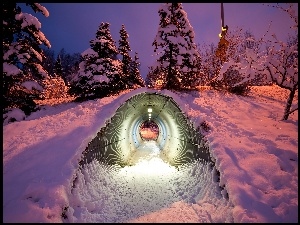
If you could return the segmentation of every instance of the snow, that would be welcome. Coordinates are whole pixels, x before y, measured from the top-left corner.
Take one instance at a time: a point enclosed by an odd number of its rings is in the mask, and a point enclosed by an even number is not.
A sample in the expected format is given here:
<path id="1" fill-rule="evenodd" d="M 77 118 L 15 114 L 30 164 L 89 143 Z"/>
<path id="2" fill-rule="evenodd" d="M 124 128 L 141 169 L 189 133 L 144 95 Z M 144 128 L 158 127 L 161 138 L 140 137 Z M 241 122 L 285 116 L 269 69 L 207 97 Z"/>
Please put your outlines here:
<path id="1" fill-rule="evenodd" d="M 21 28 L 23 29 L 28 26 L 32 26 L 32 25 L 36 27 L 37 29 L 41 29 L 41 24 L 37 18 L 30 14 L 26 13 L 19 13 L 21 14 L 17 14 L 15 17 L 16 20 L 22 20 Z"/>
<path id="2" fill-rule="evenodd" d="M 33 89 L 37 90 L 42 91 L 44 90 L 42 86 L 41 86 L 35 81 L 26 81 L 22 83 L 21 86 L 24 86 L 26 89 L 31 90 L 35 90 Z"/>
<path id="3" fill-rule="evenodd" d="M 93 78 L 94 81 L 97 81 L 101 83 L 104 82 L 109 83 L 110 81 L 110 80 L 107 76 L 103 75 L 94 75 Z"/>
<path id="4" fill-rule="evenodd" d="M 35 50 L 33 50 L 35 49 L 31 47 L 30 50 L 36 57 L 41 63 L 43 60 L 41 54 Z"/>
<path id="5" fill-rule="evenodd" d="M 17 75 L 23 72 L 14 65 L 4 62 L 3 65 L 3 73 L 6 73 L 8 77 L 9 76 L 13 75 Z"/>
<path id="6" fill-rule="evenodd" d="M 86 50 L 82 53 L 81 52 L 82 57 L 90 57 L 88 56 L 94 57 L 98 56 L 98 52 L 97 54 L 93 49 L 89 48 Z"/>
<path id="7" fill-rule="evenodd" d="M 38 3 L 34 3 L 35 5 L 39 10 L 39 11 L 43 12 L 42 13 L 45 17 L 49 17 L 49 13 L 47 9 L 45 7 Z"/>
<path id="8" fill-rule="evenodd" d="M 155 47 L 154 52 L 158 51 L 156 62 L 155 61 L 150 69 L 166 69 L 169 65 L 171 61 L 175 62 L 177 68 L 172 68 L 178 72 L 178 76 L 183 76 L 184 73 L 191 72 L 192 68 L 196 73 L 197 68 L 190 65 L 195 65 L 198 58 L 200 59 L 200 55 L 197 48 L 196 44 L 194 42 L 195 33 L 187 17 L 187 13 L 183 10 L 182 3 L 164 3 L 159 7 L 160 22 L 157 34 L 156 35 L 152 44 Z M 182 65 L 183 61 L 190 66 Z M 193 86 L 190 84 L 183 84 L 181 85 L 188 86 Z M 161 63 L 157 65 L 157 61 Z M 179 77 L 178 80 L 182 80 Z"/>
<path id="9" fill-rule="evenodd" d="M 146 142 L 133 158 L 133 166 L 117 167 L 109 167 L 95 161 L 91 163 L 79 174 L 75 189 L 71 192 L 72 182 L 78 166 L 78 161 L 87 145 L 96 135 L 107 119 L 113 116 L 116 109 L 131 97 L 148 89 L 144 88 L 123 92 L 119 95 L 78 103 L 73 102 L 56 105 L 43 106 L 42 110 L 33 113 L 23 121 L 15 122 L 3 126 L 3 222 L 169 222 L 298 222 L 298 111 L 293 112 L 287 121 L 281 121 L 288 92 L 276 86 L 260 87 L 252 87 L 250 96 L 246 97 L 204 89 L 198 92 L 176 94 L 166 90 L 156 91 L 172 97 L 193 123 L 198 125 L 204 121 L 211 127 L 206 136 L 209 142 L 211 155 L 216 159 L 216 168 L 212 170 L 200 160 L 178 170 L 160 159 L 155 141 Z M 220 171 L 220 181 L 215 175 L 216 170 Z M 60 215 L 67 215 L 66 220 Z"/>
<path id="10" fill-rule="evenodd" d="M 11 108 L 8 112 L 3 115 L 4 122 L 2 123 L 5 125 L 9 123 L 11 121 L 9 120 L 15 119 L 16 121 L 20 121 L 24 120 L 26 116 L 24 112 L 20 109 L 16 108 L 12 109 Z"/>
<path id="11" fill-rule="evenodd" d="M 48 48 L 51 48 L 51 45 L 49 41 L 45 36 L 43 32 L 40 31 L 41 27 L 41 24 L 37 18 L 30 14 L 26 13 L 19 13 L 21 14 L 16 14 L 15 19 L 18 20 L 22 21 L 21 28 L 24 29 L 27 27 L 33 26 L 38 30 L 35 32 L 31 32 L 37 39 L 37 40 L 41 42 L 40 44 L 44 43 Z M 37 3 L 36 5 L 46 17 L 50 15 L 49 14 L 45 7 L 44 7 Z"/>

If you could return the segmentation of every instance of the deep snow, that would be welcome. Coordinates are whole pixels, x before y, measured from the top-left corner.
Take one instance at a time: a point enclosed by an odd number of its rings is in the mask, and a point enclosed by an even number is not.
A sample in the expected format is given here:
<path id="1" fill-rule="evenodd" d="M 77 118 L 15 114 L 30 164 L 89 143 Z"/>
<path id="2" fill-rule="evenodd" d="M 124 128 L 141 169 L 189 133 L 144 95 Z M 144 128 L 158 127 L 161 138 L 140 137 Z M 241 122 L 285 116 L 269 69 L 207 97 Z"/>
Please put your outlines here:
<path id="1" fill-rule="evenodd" d="M 165 163 L 158 155 L 154 142 L 148 142 L 142 146 L 138 155 L 133 156 L 133 166 L 121 168 L 105 166 L 95 161 L 86 167 L 83 174 L 79 174 L 75 189 L 71 192 L 72 181 L 78 168 L 78 162 L 88 142 L 94 138 L 105 122 L 126 99 L 145 90 L 144 88 L 110 97 L 81 103 L 68 103 L 51 106 L 45 106 L 43 110 L 34 113 L 23 121 L 3 125 L 3 222 L 298 222 L 298 111 L 294 112 L 287 121 L 281 121 L 287 95 L 286 91 L 275 86 L 268 87 L 253 87 L 249 97 L 245 97 L 203 89 L 199 92 L 176 94 L 166 91 L 161 93 L 172 96 L 182 109 L 197 126 L 205 120 L 212 129 L 205 135 L 209 142 L 211 155 L 216 159 L 216 168 L 220 173 L 220 179 L 218 183 L 213 169 L 199 161 L 179 170 Z"/>

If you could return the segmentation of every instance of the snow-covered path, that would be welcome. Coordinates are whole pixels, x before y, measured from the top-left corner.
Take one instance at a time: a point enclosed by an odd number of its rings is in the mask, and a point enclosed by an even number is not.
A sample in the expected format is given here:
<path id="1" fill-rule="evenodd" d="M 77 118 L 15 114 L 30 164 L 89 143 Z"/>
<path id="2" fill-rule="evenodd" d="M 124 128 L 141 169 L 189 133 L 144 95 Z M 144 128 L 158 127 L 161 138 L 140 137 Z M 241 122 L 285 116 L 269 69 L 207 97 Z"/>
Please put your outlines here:
<path id="1" fill-rule="evenodd" d="M 130 160 L 130 163 L 128 164 L 134 165 L 140 161 L 145 161 L 146 159 L 149 160 L 153 158 L 158 158 L 160 154 L 160 150 L 157 144 L 154 140 L 149 140 L 151 141 L 144 141 L 139 147 L 136 152 L 134 152 Z M 156 168 L 149 168 L 149 172 L 152 172 L 150 171 Z"/>
<path id="2" fill-rule="evenodd" d="M 124 222 L 196 222 L 200 221 L 248 223 L 298 223 L 298 110 L 286 121 L 281 121 L 283 111 L 288 92 L 276 86 L 251 87 L 251 95 L 247 97 L 225 94 L 212 90 L 205 90 L 195 93 L 169 94 L 177 102 L 183 101 L 180 107 L 195 125 L 206 121 L 211 129 L 206 134 L 212 156 L 216 159 L 215 167 L 220 173 L 220 182 L 215 182 L 214 172 L 208 167 L 199 163 L 190 164 L 187 168 L 175 169 L 167 164 L 160 158 L 145 154 L 152 144 L 145 146 L 132 158 L 137 163 L 123 168 L 110 168 L 95 161 L 87 166 L 77 181 L 75 190 L 71 188 L 83 152 L 90 141 L 96 136 L 98 131 L 123 103 L 132 96 L 146 91 L 141 89 L 101 99 L 79 103 L 72 102 L 59 105 L 47 106 L 31 115 L 24 121 L 3 125 L 3 222 L 18 223 L 103 222 L 107 221 Z M 230 201 L 222 197 L 220 188 L 224 185 Z M 298 104 L 298 93 L 293 104 Z"/>
<path id="3" fill-rule="evenodd" d="M 80 174 L 77 188 L 73 191 L 74 195 L 69 197 L 74 203 L 70 205 L 75 211 L 71 221 L 76 222 L 233 222 L 231 207 L 227 199 L 222 196 L 221 191 L 218 185 L 214 180 L 214 176 L 210 166 L 197 162 L 185 167 L 180 168 L 179 170 L 163 161 L 159 156 L 160 151 L 154 141 L 149 141 L 142 144 L 132 158 L 133 166 L 127 166 L 123 168 L 109 168 L 96 161 L 86 167 L 82 175 Z M 103 207 L 98 207 L 100 203 Z M 208 207 L 210 212 L 207 212 Z"/>

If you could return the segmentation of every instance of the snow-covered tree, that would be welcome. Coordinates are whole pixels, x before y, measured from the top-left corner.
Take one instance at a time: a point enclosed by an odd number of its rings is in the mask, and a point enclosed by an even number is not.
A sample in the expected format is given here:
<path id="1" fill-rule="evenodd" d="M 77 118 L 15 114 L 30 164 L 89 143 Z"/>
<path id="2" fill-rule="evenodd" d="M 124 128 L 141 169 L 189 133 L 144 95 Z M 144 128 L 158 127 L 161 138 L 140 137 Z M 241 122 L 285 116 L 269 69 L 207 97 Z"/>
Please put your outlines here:
<path id="1" fill-rule="evenodd" d="M 122 57 L 122 69 L 124 77 L 126 80 L 126 86 L 128 85 L 129 88 L 131 88 L 131 86 L 129 86 L 130 79 L 129 77 L 130 69 L 130 65 L 132 61 L 132 59 L 129 53 L 131 50 L 128 40 L 129 35 L 128 34 L 125 28 L 125 26 L 123 23 L 120 32 L 119 49 L 118 47 L 119 52 Z"/>
<path id="2" fill-rule="evenodd" d="M 60 55 L 58 55 L 54 66 L 53 73 L 48 78 L 43 81 L 43 85 L 44 89 L 41 95 L 42 99 L 64 98 L 68 97 L 68 88 L 63 78 L 62 77 L 63 72 Z"/>
<path id="3" fill-rule="evenodd" d="M 104 97 L 113 94 L 118 93 L 120 90 L 125 89 L 125 85 L 123 77 L 122 68 L 122 62 L 116 58 L 118 51 L 114 41 L 112 38 L 109 27 L 110 24 L 102 22 L 99 27 L 96 33 L 96 38 L 90 41 L 91 48 L 88 49 L 81 54 L 83 59 L 83 60 L 79 65 L 79 70 L 77 74 L 71 82 L 70 94 L 74 94 L 78 96 L 78 99 L 84 100 L 85 99 L 91 99 Z"/>
<path id="4" fill-rule="evenodd" d="M 90 41 L 90 45 L 93 50 L 98 53 L 100 59 L 101 58 L 106 58 L 117 59 L 117 57 L 118 53 L 119 53 L 114 40 L 113 39 L 110 32 L 110 24 L 107 22 L 102 22 L 99 27 L 96 33 L 96 38 Z"/>
<path id="5" fill-rule="evenodd" d="M 68 97 L 68 89 L 69 89 L 66 85 L 64 80 L 63 80 L 61 76 L 57 76 L 51 77 L 49 75 L 48 79 L 44 80 L 43 83 L 44 89 L 42 93 L 42 97 L 45 99 L 61 98 L 65 98 Z"/>
<path id="6" fill-rule="evenodd" d="M 50 43 L 41 31 L 41 24 L 37 18 L 28 13 L 23 13 L 20 7 L 15 3 L 6 1 L 2 3 L 3 7 L 2 11 L 3 21 L 3 94 L 3 105 L 4 113 L 10 108 L 18 108 L 24 111 L 26 115 L 28 115 L 37 108 L 33 98 L 37 98 L 39 94 L 43 89 L 41 85 L 43 79 L 47 78 L 47 73 L 41 65 L 44 56 L 41 45 L 45 45 L 49 48 L 51 47 Z M 41 12 L 44 16 L 48 17 L 49 13 L 46 8 L 38 3 L 26 3 L 36 12 Z"/>
<path id="7" fill-rule="evenodd" d="M 227 33 L 227 40 L 229 40 L 227 49 L 221 57 L 217 52 L 218 50 L 213 44 L 209 45 L 203 45 L 201 51 L 202 65 L 203 75 L 204 73 L 203 79 L 205 84 L 217 89 L 227 90 L 227 91 L 238 94 L 247 94 L 250 89 L 249 85 L 258 85 L 267 84 L 264 81 L 265 77 L 259 73 L 256 74 L 256 79 L 247 82 L 238 86 L 234 85 L 242 80 L 243 80 L 243 75 L 233 66 L 228 66 L 220 77 L 220 72 L 222 67 L 226 61 L 230 61 L 237 63 L 241 63 L 245 59 L 246 49 L 252 49 L 257 55 L 261 50 L 261 45 L 260 41 L 255 38 L 253 34 L 249 31 L 243 32 L 243 29 L 239 28 L 235 28 Z"/>
<path id="8" fill-rule="evenodd" d="M 292 109 L 292 105 L 295 94 L 298 89 L 298 20 L 293 9 L 291 4 L 287 9 L 277 6 L 280 9 L 289 14 L 289 16 L 297 23 L 292 27 L 296 29 L 295 37 L 286 42 L 280 41 L 273 33 L 273 40 L 268 40 L 268 47 L 267 52 L 262 52 L 258 54 L 251 48 L 247 48 L 244 56 L 240 62 L 237 62 L 231 59 L 223 65 L 218 78 L 220 80 L 229 68 L 234 67 L 242 75 L 243 79 L 235 84 L 235 87 L 257 78 L 257 74 L 265 74 L 267 81 L 272 82 L 281 87 L 290 91 L 284 111 L 283 120 L 287 120 L 289 115 L 299 108 L 296 106 Z"/>
<path id="9" fill-rule="evenodd" d="M 130 74 L 129 78 L 130 86 L 134 88 L 135 87 L 144 87 L 145 85 L 145 83 L 142 77 L 141 76 L 139 68 L 140 66 L 139 58 L 137 52 L 135 52 L 134 60 L 130 63 Z"/>
<path id="10" fill-rule="evenodd" d="M 126 88 L 132 88 L 144 86 L 144 82 L 140 74 L 139 67 L 140 63 L 138 61 L 138 57 L 136 51 L 135 54 L 135 58 L 133 62 L 132 58 L 129 53 L 131 50 L 128 39 L 129 36 L 125 28 L 126 27 L 123 23 L 120 32 L 119 49 L 118 47 L 119 53 L 122 57 L 122 66 L 123 78 L 126 85 Z"/>
<path id="11" fill-rule="evenodd" d="M 167 3 L 161 5 L 158 12 L 160 17 L 160 24 L 154 41 L 152 45 L 155 46 L 155 52 L 158 50 L 159 57 L 156 62 L 156 64 L 151 67 L 150 75 L 154 73 L 154 71 L 159 72 L 158 76 L 163 75 L 167 77 L 164 80 L 163 88 L 181 90 L 179 89 L 192 88 L 197 85 L 195 80 L 198 80 L 201 60 L 200 55 L 194 42 L 194 36 L 195 36 L 193 28 L 190 24 L 185 11 L 184 11 L 181 3 Z"/>

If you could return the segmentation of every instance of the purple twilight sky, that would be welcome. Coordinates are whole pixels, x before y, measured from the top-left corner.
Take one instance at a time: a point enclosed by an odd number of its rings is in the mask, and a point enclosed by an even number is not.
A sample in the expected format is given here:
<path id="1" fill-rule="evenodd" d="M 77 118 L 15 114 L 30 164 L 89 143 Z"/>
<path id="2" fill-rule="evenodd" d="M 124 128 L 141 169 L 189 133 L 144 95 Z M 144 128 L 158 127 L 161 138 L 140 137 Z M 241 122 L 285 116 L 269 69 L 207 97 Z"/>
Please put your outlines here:
<path id="1" fill-rule="evenodd" d="M 145 79 L 149 67 L 155 62 L 153 42 L 159 25 L 159 17 L 158 10 L 161 3 L 41 3 L 42 6 L 46 7 L 50 15 L 46 18 L 40 13 L 36 14 L 29 7 L 24 4 L 20 4 L 22 11 L 30 13 L 39 19 L 42 25 L 41 31 L 45 34 L 52 46 L 51 48 L 57 54 L 61 48 L 65 48 L 66 52 L 71 54 L 77 52 L 81 53 L 90 47 L 89 41 L 95 38 L 95 34 L 101 22 L 109 22 L 111 34 L 117 45 L 120 37 L 119 32 L 123 23 L 129 35 L 129 43 L 132 50 L 131 57 L 137 51 L 141 64 L 140 72 Z M 224 3 L 225 19 L 225 25 L 229 25 L 229 30 L 239 27 L 252 32 L 256 38 L 262 37 L 268 28 L 271 21 L 272 21 L 270 33 L 275 33 L 281 40 L 286 41 L 289 33 L 294 35 L 294 30 L 291 29 L 292 21 L 287 14 L 278 9 L 259 3 Z M 196 44 L 211 43 L 217 44 L 219 40 L 218 35 L 221 29 L 221 22 L 220 3 L 182 3 L 183 7 L 192 26 L 194 28 Z M 294 2 L 294 9 L 298 14 L 298 4 Z M 287 7 L 286 3 L 279 5 Z"/>

